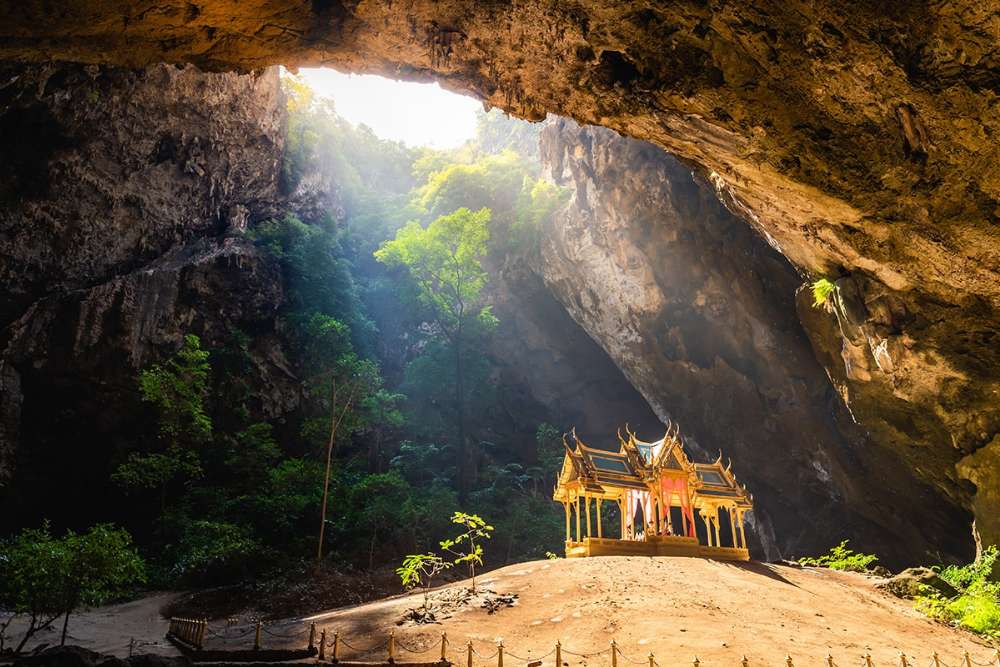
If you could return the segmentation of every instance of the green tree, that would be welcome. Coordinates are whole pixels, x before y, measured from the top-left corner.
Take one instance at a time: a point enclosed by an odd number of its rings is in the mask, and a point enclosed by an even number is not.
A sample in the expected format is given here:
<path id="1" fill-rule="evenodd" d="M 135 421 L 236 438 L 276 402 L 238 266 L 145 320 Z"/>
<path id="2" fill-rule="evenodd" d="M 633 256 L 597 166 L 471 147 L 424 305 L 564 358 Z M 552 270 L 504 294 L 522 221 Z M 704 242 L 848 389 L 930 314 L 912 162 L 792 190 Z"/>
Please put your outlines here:
<path id="1" fill-rule="evenodd" d="M 469 564 L 472 594 L 476 593 L 475 571 L 477 565 L 482 566 L 484 552 L 481 541 L 490 539 L 494 527 L 488 524 L 479 515 L 455 512 L 451 522 L 462 527 L 463 531 L 455 537 L 441 542 L 440 548 L 456 556 L 453 562 L 456 566 L 465 563 Z"/>
<path id="2" fill-rule="evenodd" d="M 212 422 L 207 413 L 205 403 L 208 392 L 210 371 L 209 353 L 201 349 L 199 337 L 186 334 L 182 347 L 163 365 L 157 364 L 140 373 L 138 384 L 142 399 L 155 407 L 158 415 L 159 451 L 130 453 L 126 461 L 118 466 L 112 475 L 112 480 L 128 490 L 140 489 L 159 490 L 161 524 L 166 508 L 168 487 L 175 478 L 197 478 L 202 472 L 198 449 L 212 439 Z"/>
<path id="3" fill-rule="evenodd" d="M 420 585 L 423 585 L 423 607 L 425 614 L 428 610 L 429 596 L 429 591 L 434 577 L 451 567 L 452 563 L 445 561 L 441 556 L 431 553 L 425 554 L 410 554 L 405 557 L 400 568 L 396 568 L 396 574 L 400 577 L 402 585 L 408 590 Z"/>
<path id="4" fill-rule="evenodd" d="M 485 208 L 475 212 L 462 208 L 451 214 L 439 217 L 425 228 L 414 222 L 401 229 L 393 240 L 385 242 L 375 254 L 378 260 L 388 265 L 405 267 L 418 288 L 420 300 L 428 307 L 439 334 L 445 338 L 452 349 L 454 357 L 456 424 L 456 442 L 459 459 L 459 495 L 464 498 L 468 493 L 474 472 L 468 448 L 465 417 L 466 398 L 464 365 L 466 353 L 467 334 L 475 322 L 494 327 L 496 321 L 489 308 L 481 303 L 480 294 L 487 281 L 487 274 L 481 263 L 487 251 L 491 211 Z"/>
<path id="5" fill-rule="evenodd" d="M 81 534 L 69 532 L 62 538 L 54 538 L 46 524 L 38 529 L 26 529 L 0 548 L 0 607 L 12 610 L 14 615 L 28 615 L 28 626 L 14 652 L 19 653 L 31 637 L 40 630 L 50 626 L 59 616 L 64 616 L 60 643 L 65 643 L 70 614 L 81 605 L 97 605 L 124 594 L 134 585 L 145 581 L 145 566 L 131 542 L 131 536 L 125 531 L 106 524 L 100 524 Z"/>

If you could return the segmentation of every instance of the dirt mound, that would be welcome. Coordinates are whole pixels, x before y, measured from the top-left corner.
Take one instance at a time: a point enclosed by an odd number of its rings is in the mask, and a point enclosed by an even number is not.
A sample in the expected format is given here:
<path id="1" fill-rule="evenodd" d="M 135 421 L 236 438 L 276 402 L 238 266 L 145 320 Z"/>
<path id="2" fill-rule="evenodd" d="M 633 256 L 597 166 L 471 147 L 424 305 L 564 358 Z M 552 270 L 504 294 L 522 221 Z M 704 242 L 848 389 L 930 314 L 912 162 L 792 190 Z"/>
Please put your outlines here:
<path id="1" fill-rule="evenodd" d="M 499 594 L 517 594 L 517 604 L 491 613 L 480 605 L 458 605 L 434 625 L 396 624 L 406 611 L 421 605 L 421 595 L 406 596 L 320 614 L 299 621 L 341 636 L 341 657 L 383 657 L 391 630 L 408 660 L 440 651 L 440 633 L 447 632 L 451 662 L 465 665 L 468 641 L 479 656 L 492 657 L 501 638 L 511 664 L 541 660 L 543 667 L 553 667 L 551 653 L 558 639 L 563 644 L 563 661 L 571 667 L 588 664 L 588 655 L 604 651 L 604 655 L 589 658 L 589 664 L 610 664 L 606 651 L 614 638 L 624 658 L 646 662 L 651 651 L 662 665 L 689 665 L 696 655 L 704 666 L 737 667 L 745 654 L 752 667 L 781 664 L 790 654 L 798 665 L 822 665 L 831 653 L 839 667 L 859 667 L 869 649 L 876 667 L 898 666 L 901 650 L 910 656 L 910 664 L 927 664 L 936 650 L 947 664 L 957 664 L 966 649 L 980 662 L 992 658 L 993 650 L 975 636 L 931 621 L 904 602 L 874 589 L 877 581 L 857 574 L 756 563 L 728 563 L 692 558 L 615 557 L 531 562 L 505 567 L 485 575 L 479 585 Z M 440 596 L 468 583 L 439 588 Z M 476 664 L 489 665 L 496 662 L 477 657 Z"/>

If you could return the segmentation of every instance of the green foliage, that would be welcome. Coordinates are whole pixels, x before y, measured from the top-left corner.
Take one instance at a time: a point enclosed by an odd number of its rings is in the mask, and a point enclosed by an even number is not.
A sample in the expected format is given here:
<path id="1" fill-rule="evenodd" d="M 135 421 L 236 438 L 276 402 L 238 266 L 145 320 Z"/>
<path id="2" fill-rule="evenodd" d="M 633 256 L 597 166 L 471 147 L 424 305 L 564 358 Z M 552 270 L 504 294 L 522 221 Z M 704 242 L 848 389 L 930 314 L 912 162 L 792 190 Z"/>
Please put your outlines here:
<path id="1" fill-rule="evenodd" d="M 983 552 L 979 558 L 971 563 L 963 566 L 950 565 L 940 570 L 940 576 L 958 590 L 965 590 L 971 587 L 982 584 L 990 579 L 993 569 L 1000 554 L 996 546 L 989 546 Z"/>
<path id="2" fill-rule="evenodd" d="M 428 593 L 434 577 L 452 566 L 452 565 L 437 554 L 427 553 L 425 554 L 410 554 L 405 557 L 400 568 L 396 568 L 396 573 L 399 577 L 404 588 L 408 590 L 420 585 L 424 587 L 423 607 L 426 612 L 428 605 Z"/>
<path id="3" fill-rule="evenodd" d="M 212 423 L 205 409 L 205 399 L 208 391 L 209 353 L 201 349 L 199 337 L 186 334 L 182 347 L 162 366 L 158 364 L 140 373 L 139 387 L 143 400 L 154 405 L 158 410 L 160 435 L 168 444 L 185 446 L 203 443 L 210 439 L 212 434 Z"/>
<path id="4" fill-rule="evenodd" d="M 528 123 L 511 117 L 497 108 L 487 112 L 478 109 L 476 116 L 477 129 L 475 142 L 478 149 L 488 154 L 497 154 L 509 151 L 515 153 L 531 165 L 531 169 L 536 175 L 539 168 L 539 139 L 543 123 Z"/>
<path id="5" fill-rule="evenodd" d="M 155 406 L 158 415 L 159 451 L 131 452 L 112 474 L 110 479 L 127 491 L 142 490 L 159 490 L 161 520 L 166 508 L 168 488 L 173 480 L 197 478 L 203 473 L 199 450 L 212 440 L 212 421 L 206 410 L 210 374 L 209 353 L 201 349 L 199 337 L 187 334 L 181 348 L 162 365 L 157 364 L 139 374 L 138 387 L 143 400 Z"/>
<path id="6" fill-rule="evenodd" d="M 950 565 L 940 571 L 940 576 L 955 587 L 959 592 L 957 596 L 948 599 L 930 588 L 915 600 L 917 608 L 934 618 L 960 626 L 987 637 L 1000 638 L 1000 582 L 989 580 L 998 556 L 997 546 L 989 546 L 982 554 L 979 559 L 965 566 Z"/>
<path id="7" fill-rule="evenodd" d="M 425 228 L 413 221 L 398 232 L 394 240 L 385 242 L 374 255 L 379 261 L 390 266 L 404 266 L 420 289 L 420 298 L 431 308 L 442 331 L 452 342 L 470 315 L 477 317 L 487 308 L 478 302 L 481 291 L 489 278 L 482 264 L 489 236 L 490 209 L 483 208 L 474 212 L 462 207 L 451 214 L 439 217 Z"/>
<path id="8" fill-rule="evenodd" d="M 350 341 L 353 346 L 364 351 L 374 330 L 374 325 L 365 315 L 358 288 L 353 278 L 351 261 L 347 257 L 344 234 L 329 218 L 316 225 L 307 224 L 290 214 L 279 220 L 269 220 L 261 223 L 249 234 L 256 244 L 265 248 L 281 262 L 286 294 L 285 313 L 295 327 L 303 329 L 307 335 L 319 325 L 309 322 L 318 315 L 339 323 L 343 342 Z"/>
<path id="9" fill-rule="evenodd" d="M 173 564 L 170 574 L 174 581 L 190 584 L 205 583 L 217 581 L 236 581 L 252 573 L 258 567 L 258 560 L 264 557 L 262 546 L 253 538 L 249 527 L 220 521 L 197 520 L 186 523 L 179 543 L 171 549 L 170 560 Z"/>
<path id="10" fill-rule="evenodd" d="M 172 445 L 165 452 L 144 454 L 133 452 L 129 454 L 126 462 L 118 466 L 111 476 L 112 481 L 120 485 L 127 491 L 139 489 L 144 490 L 165 489 L 170 482 L 179 477 L 194 478 L 203 474 L 198 453 Z"/>
<path id="11" fill-rule="evenodd" d="M 463 530 L 455 537 L 441 541 L 440 548 L 450 553 L 454 556 L 452 563 L 456 566 L 467 562 L 470 572 L 472 593 L 476 592 L 475 572 L 477 565 L 482 566 L 484 552 L 481 542 L 490 538 L 495 528 L 488 524 L 478 515 L 456 511 L 451 518 L 452 523 L 461 526 Z"/>
<path id="12" fill-rule="evenodd" d="M 145 581 L 145 565 L 132 545 L 130 534 L 107 524 L 100 524 L 81 534 L 68 532 L 61 538 L 53 537 L 47 523 L 40 528 L 27 528 L 6 542 L 0 544 L 0 608 L 12 611 L 15 616 L 28 616 L 28 626 L 14 652 L 19 652 L 34 634 L 50 625 L 58 616 L 65 615 L 62 638 L 65 643 L 66 628 L 70 614 L 81 605 L 98 605 L 128 593 L 134 585 Z M 0 651 L 4 648 L 5 633 L 10 621 L 0 627 Z"/>
<path id="13" fill-rule="evenodd" d="M 814 299 L 814 307 L 821 307 L 826 303 L 828 298 L 836 289 L 836 285 L 826 278 L 822 278 L 812 283 L 811 287 Z"/>
<path id="14" fill-rule="evenodd" d="M 802 565 L 821 567 L 837 570 L 864 573 L 879 559 L 874 555 L 857 553 L 847 548 L 848 540 L 843 540 L 840 544 L 832 548 L 827 554 L 816 557 L 803 557 L 798 559 Z"/>

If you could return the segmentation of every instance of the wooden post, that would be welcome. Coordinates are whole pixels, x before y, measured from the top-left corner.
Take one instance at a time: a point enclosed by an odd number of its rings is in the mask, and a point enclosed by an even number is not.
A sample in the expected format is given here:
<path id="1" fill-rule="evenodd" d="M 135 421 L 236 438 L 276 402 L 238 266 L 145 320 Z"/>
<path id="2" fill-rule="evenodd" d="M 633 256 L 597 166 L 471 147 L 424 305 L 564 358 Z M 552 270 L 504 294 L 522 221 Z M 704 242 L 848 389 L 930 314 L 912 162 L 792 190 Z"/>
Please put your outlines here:
<path id="1" fill-rule="evenodd" d="M 339 631 L 335 631 L 334 634 L 332 650 L 333 648 L 332 659 L 333 663 L 339 662 L 339 649 L 340 645 L 339 636 Z"/>
<path id="2" fill-rule="evenodd" d="M 873 667 L 873 663 L 871 657 L 870 651 L 865 654 L 864 658 L 865 658 L 866 667 Z"/>
<path id="3" fill-rule="evenodd" d="M 199 624 L 197 647 L 200 649 L 202 649 L 204 645 L 204 640 L 207 629 L 208 624 L 207 619 L 203 619 Z"/>
<path id="4" fill-rule="evenodd" d="M 612 667 L 618 667 L 618 654 L 616 642 L 613 638 L 610 645 L 611 655 L 611 661 Z"/>
<path id="5" fill-rule="evenodd" d="M 965 664 L 966 667 L 973 667 L 972 664 L 968 651 L 964 651 L 963 657 Z"/>
<path id="6" fill-rule="evenodd" d="M 603 538 L 602 530 L 601 507 L 602 501 L 602 497 L 597 497 L 596 502 L 597 536 L 599 538 Z"/>
<path id="7" fill-rule="evenodd" d="M 939 654 L 935 650 L 933 654 L 933 659 L 934 667 L 941 667 L 940 663 Z"/>
<path id="8" fill-rule="evenodd" d="M 693 667 L 699 667 L 700 663 L 700 662 L 697 656 L 695 656 L 693 662 Z"/>
<path id="9" fill-rule="evenodd" d="M 326 630 L 325 628 L 321 631 L 320 638 L 320 642 L 319 646 L 318 659 L 322 661 L 325 660 L 326 640 Z"/>
<path id="10" fill-rule="evenodd" d="M 561 642 L 557 640 L 555 648 L 555 667 L 562 667 L 562 663 Z"/>
<path id="11" fill-rule="evenodd" d="M 793 662 L 793 661 L 790 655 L 786 655 L 786 666 L 789 667 L 794 667 Z"/>
<path id="12" fill-rule="evenodd" d="M 741 667 L 749 667 L 749 663 L 747 658 L 744 654 L 741 660 Z"/>
<path id="13" fill-rule="evenodd" d="M 652 652 L 650 652 L 648 656 L 648 659 L 649 667 L 655 667 L 655 663 L 654 656 Z"/>
<path id="14" fill-rule="evenodd" d="M 498 651 L 497 655 L 498 659 L 497 667 L 503 667 L 503 657 L 504 647 L 502 639 L 498 641 Z"/>
<path id="15" fill-rule="evenodd" d="M 473 646 L 471 640 L 467 644 L 467 667 L 473 667 Z"/>
<path id="16" fill-rule="evenodd" d="M 905 653 L 901 652 L 900 653 L 900 661 L 901 667 L 908 667 L 908 665 Z"/>
<path id="17" fill-rule="evenodd" d="M 308 644 L 308 648 L 310 652 L 314 649 L 315 645 L 315 623 L 311 623 L 310 627 Z"/>
<path id="18" fill-rule="evenodd" d="M 391 663 L 395 662 L 395 636 L 394 631 L 390 631 L 388 643 L 388 658 L 387 662 Z"/>
<path id="19" fill-rule="evenodd" d="M 591 529 L 592 519 L 591 521 L 590 497 L 585 494 L 584 496 L 585 508 L 585 515 L 587 524 L 586 527 L 586 537 L 589 538 L 591 537 Z"/>
<path id="20" fill-rule="evenodd" d="M 831 653 L 830 655 L 829 652 L 827 656 L 827 661 L 828 667 L 835 667 L 834 664 L 834 660 Z"/>
<path id="21" fill-rule="evenodd" d="M 261 641 L 262 621 L 258 620 L 256 626 L 254 648 L 254 650 L 261 650 Z"/>
<path id="22" fill-rule="evenodd" d="M 445 632 L 442 632 L 441 637 L 441 650 L 440 657 L 443 664 L 446 660 L 447 640 L 447 636 Z"/>

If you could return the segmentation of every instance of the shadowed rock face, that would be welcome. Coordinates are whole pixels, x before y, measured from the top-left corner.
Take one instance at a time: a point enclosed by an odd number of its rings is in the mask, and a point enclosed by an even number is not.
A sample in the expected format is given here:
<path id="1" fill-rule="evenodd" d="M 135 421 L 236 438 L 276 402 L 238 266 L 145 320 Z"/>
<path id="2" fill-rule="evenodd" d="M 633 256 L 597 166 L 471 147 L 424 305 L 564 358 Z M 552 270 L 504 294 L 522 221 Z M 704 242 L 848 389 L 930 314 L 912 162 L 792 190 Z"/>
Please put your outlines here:
<path id="1" fill-rule="evenodd" d="M 981 486 L 987 478 L 977 471 L 1000 465 L 989 446 L 1000 427 L 1000 224 L 1000 112 L 1000 28 L 992 4 L 965 0 L 950 3 L 796 2 L 769 0 L 735 3 L 693 1 L 665 3 L 520 0 L 509 2 L 393 2 L 174 0 L 84 0 L 70 6 L 29 0 L 0 7 L 0 57 L 35 61 L 56 59 L 140 65 L 161 61 L 194 62 L 213 69 L 251 69 L 278 62 L 290 65 L 322 64 L 410 79 L 438 80 L 448 88 L 470 92 L 527 119 L 541 119 L 547 111 L 622 131 L 698 164 L 722 197 L 805 275 L 838 280 L 834 313 L 799 308 L 814 352 L 869 437 L 958 507 L 974 508 L 984 531 L 1000 510 Z M 983 539 L 1000 543 L 1000 535 L 988 532 Z"/>
<path id="2" fill-rule="evenodd" d="M 103 484 L 111 470 L 99 470 L 134 434 L 142 413 L 135 387 L 137 371 L 177 350 L 186 332 L 200 336 L 206 348 L 230 343 L 236 329 L 250 335 L 247 373 L 254 389 L 249 406 L 255 414 L 274 418 L 295 406 L 298 394 L 278 334 L 276 316 L 284 297 L 279 265 L 241 235 L 247 225 L 274 214 L 282 203 L 278 182 L 284 139 L 284 110 L 276 69 L 260 74 L 204 74 L 193 67 L 155 66 L 142 70 L 89 66 L 8 66 L 0 72 L 0 126 L 20 129 L 0 142 L 3 196 L 0 202 L 0 428 L 0 487 L 8 481 L 16 460 L 21 463 L 6 496 L 8 515 L 18 522 L 49 516 L 73 523 L 75 511 L 90 511 L 95 505 L 66 506 L 63 495 L 50 493 L 52 506 L 30 506 L 45 489 L 58 488 L 69 495 L 96 479 Z"/>
<path id="3" fill-rule="evenodd" d="M 720 203 L 711 187 L 693 177 L 689 168 L 653 145 L 621 137 L 604 128 L 581 128 L 571 121 L 556 121 L 542 132 L 542 159 L 556 181 L 573 189 L 573 198 L 544 231 L 541 264 L 545 282 L 574 318 L 605 349 L 662 420 L 678 420 L 699 456 L 714 459 L 720 449 L 734 460 L 734 469 L 755 495 L 755 531 L 768 558 L 821 551 L 844 535 L 851 535 L 856 548 L 877 552 L 891 565 L 938 554 L 968 556 L 968 518 L 942 493 L 923 482 L 892 448 L 881 445 L 855 423 L 818 362 L 796 312 L 796 293 L 802 279 L 783 256 Z"/>

